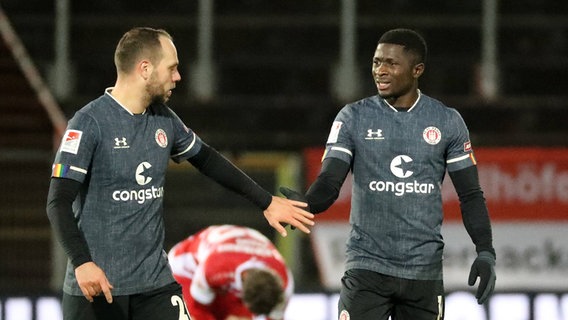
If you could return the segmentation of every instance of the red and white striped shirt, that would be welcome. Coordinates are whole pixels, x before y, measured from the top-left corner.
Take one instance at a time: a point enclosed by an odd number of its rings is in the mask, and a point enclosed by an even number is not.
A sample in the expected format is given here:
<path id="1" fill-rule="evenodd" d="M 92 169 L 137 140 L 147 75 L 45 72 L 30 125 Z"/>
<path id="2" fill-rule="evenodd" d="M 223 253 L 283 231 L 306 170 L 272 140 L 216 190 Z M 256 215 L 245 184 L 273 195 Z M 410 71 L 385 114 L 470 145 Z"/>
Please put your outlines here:
<path id="1" fill-rule="evenodd" d="M 205 320 L 225 319 L 229 315 L 259 319 L 268 319 L 272 320 L 283 319 L 284 311 L 288 301 L 293 291 L 293 280 L 291 272 L 287 267 L 283 258 L 270 240 L 256 230 L 245 227 L 230 225 L 220 225 L 206 228 L 178 243 L 171 249 L 168 255 L 170 264 L 175 278 L 182 286 L 185 299 L 192 319 Z M 267 317 L 254 315 L 249 311 L 241 300 L 242 290 L 242 275 L 244 271 L 253 268 L 270 270 L 280 277 L 285 288 L 285 297 L 284 302 L 278 305 Z"/>

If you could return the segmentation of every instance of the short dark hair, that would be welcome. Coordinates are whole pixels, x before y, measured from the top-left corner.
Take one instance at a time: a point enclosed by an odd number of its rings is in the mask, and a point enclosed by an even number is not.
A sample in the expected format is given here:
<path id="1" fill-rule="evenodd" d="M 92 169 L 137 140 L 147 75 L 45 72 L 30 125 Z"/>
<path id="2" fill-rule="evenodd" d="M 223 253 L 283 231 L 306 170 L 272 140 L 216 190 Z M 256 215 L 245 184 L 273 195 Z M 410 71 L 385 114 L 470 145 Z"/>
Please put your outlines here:
<path id="1" fill-rule="evenodd" d="M 125 33 L 119 41 L 115 51 L 114 60 L 117 70 L 121 72 L 131 72 L 140 56 L 146 55 L 152 63 L 156 63 L 161 59 L 162 55 L 160 37 L 163 36 L 169 39 L 172 39 L 168 32 L 162 29 L 157 29 L 146 27 L 136 27 Z"/>
<path id="2" fill-rule="evenodd" d="M 258 269 L 250 269 L 246 271 L 246 275 L 243 280 L 243 301 L 250 311 L 256 315 L 268 315 L 273 310 L 275 306 L 282 302 L 284 298 L 284 293 L 282 281 L 276 274 L 268 270 Z"/>
<path id="3" fill-rule="evenodd" d="M 399 28 L 397 29 L 393 29 L 388 31 L 382 35 L 378 42 L 379 44 L 384 43 L 395 44 L 399 45 L 404 46 L 405 50 L 412 52 L 416 55 L 417 59 L 416 63 L 425 63 L 427 56 L 427 47 L 426 42 L 422 36 L 415 31 L 410 29 Z"/>

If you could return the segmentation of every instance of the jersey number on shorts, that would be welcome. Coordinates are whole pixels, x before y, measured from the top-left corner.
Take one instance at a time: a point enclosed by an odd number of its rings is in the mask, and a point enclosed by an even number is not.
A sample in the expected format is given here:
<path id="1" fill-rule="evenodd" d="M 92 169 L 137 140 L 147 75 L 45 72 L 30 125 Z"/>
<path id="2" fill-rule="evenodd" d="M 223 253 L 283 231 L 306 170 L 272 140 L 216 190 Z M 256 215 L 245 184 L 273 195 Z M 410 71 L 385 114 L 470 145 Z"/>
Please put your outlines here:
<path id="1" fill-rule="evenodd" d="M 174 294 L 171 298 L 171 302 L 173 306 L 178 306 L 179 310 L 179 320 L 191 320 L 187 311 L 186 308 L 185 304 L 182 298 Z"/>

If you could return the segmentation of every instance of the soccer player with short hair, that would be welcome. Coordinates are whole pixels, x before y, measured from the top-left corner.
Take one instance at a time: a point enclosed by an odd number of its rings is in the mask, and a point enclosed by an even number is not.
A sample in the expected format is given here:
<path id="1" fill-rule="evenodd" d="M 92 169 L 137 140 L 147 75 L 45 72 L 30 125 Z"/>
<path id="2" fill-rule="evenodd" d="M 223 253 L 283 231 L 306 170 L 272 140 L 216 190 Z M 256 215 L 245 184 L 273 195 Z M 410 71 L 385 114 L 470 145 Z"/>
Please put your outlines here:
<path id="1" fill-rule="evenodd" d="M 325 211 L 336 199 L 347 174 L 351 169 L 353 180 L 350 218 L 351 230 L 347 243 L 345 272 L 342 281 L 339 305 L 340 320 L 386 320 L 389 316 L 398 320 L 437 320 L 443 318 L 444 300 L 442 269 L 443 240 L 440 232 L 443 220 L 441 186 L 447 170 L 459 197 L 464 224 L 475 245 L 478 255 L 472 266 L 468 282 L 472 286 L 479 275 L 480 282 L 476 297 L 481 305 L 493 291 L 495 280 L 495 259 L 489 215 L 478 179 L 478 173 L 467 127 L 457 111 L 419 91 L 418 80 L 424 71 L 427 52 L 426 42 L 417 32 L 407 29 L 395 29 L 384 33 L 378 42 L 372 61 L 372 75 L 379 94 L 346 105 L 335 118 L 326 145 L 321 171 L 304 196 L 288 189 L 283 191 L 289 198 L 306 199 L 312 213 Z"/>
<path id="2" fill-rule="evenodd" d="M 171 36 L 165 30 L 149 28 L 134 28 L 124 34 L 117 46 L 115 53 L 117 79 L 114 87 L 106 89 L 104 94 L 77 111 L 70 121 L 55 157 L 47 202 L 47 213 L 55 234 L 60 241 L 69 259 L 64 283 L 62 305 L 65 320 L 122 320 L 189 319 L 181 293 L 181 289 L 172 276 L 163 247 L 165 230 L 162 216 L 165 178 L 170 159 L 178 163 L 188 161 L 201 172 L 227 188 L 248 199 L 262 210 L 270 225 L 285 236 L 287 232 L 280 223 L 291 224 L 309 233 L 308 225 L 313 225 L 312 214 L 294 206 L 303 204 L 273 196 L 190 130 L 166 104 L 181 77 L 179 72 L 177 51 Z"/>

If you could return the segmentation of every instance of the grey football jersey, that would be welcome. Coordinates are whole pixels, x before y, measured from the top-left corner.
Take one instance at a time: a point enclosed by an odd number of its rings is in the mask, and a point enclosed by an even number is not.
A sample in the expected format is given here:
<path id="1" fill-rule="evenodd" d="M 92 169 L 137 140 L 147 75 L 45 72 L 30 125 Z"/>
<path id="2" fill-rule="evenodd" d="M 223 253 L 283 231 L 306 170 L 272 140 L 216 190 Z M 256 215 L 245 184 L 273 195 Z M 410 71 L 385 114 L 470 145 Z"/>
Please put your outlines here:
<path id="1" fill-rule="evenodd" d="M 446 170 L 452 171 L 462 169 L 475 164 L 466 126 L 458 112 L 421 93 L 417 101 L 408 112 L 399 112 L 378 96 L 373 96 L 345 106 L 337 115 L 328 138 L 324 157 L 338 158 L 351 164 L 353 176 L 352 200 L 350 218 L 351 230 L 347 243 L 347 256 L 346 269 L 362 268 L 393 276 L 410 279 L 429 280 L 442 279 L 442 262 L 443 240 L 440 232 L 443 216 L 441 193 L 441 186 Z"/>
<path id="2" fill-rule="evenodd" d="M 201 141 L 167 106 L 154 104 L 143 114 L 136 115 L 123 108 L 108 92 L 78 111 L 70 121 L 54 161 L 52 176 L 76 180 L 83 184 L 79 195 L 72 206 L 80 228 L 86 239 L 94 262 L 103 269 L 114 288 L 113 295 L 128 295 L 158 288 L 174 281 L 163 249 L 164 227 L 162 215 L 165 177 L 169 159 L 180 162 L 196 154 L 201 147 Z M 68 263 L 64 289 L 68 294 L 81 295 L 72 266 Z"/>

